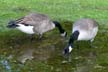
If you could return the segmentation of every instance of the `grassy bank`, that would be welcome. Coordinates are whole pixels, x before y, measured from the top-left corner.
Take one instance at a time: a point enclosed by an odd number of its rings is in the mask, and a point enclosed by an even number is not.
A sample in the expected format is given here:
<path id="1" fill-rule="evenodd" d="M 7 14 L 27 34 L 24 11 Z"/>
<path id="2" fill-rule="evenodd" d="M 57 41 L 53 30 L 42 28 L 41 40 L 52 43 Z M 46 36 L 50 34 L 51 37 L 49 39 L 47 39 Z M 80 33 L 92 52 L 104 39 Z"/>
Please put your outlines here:
<path id="1" fill-rule="evenodd" d="M 48 0 L 22 0 L 24 1 L 20 0 L 1 0 L 0 3 L 0 31 L 4 31 L 6 30 L 8 31 L 6 27 L 5 26 L 8 22 L 9 21 L 13 19 L 16 19 L 29 13 L 30 12 L 37 12 L 46 14 L 53 20 L 57 20 L 70 21 L 74 21 L 80 18 L 88 18 L 86 17 L 90 18 L 93 18 L 97 20 L 100 24 L 100 25 L 104 24 L 107 25 L 108 13 L 108 0 L 102 1 L 104 0 L 69 0 L 65 1 L 61 0 L 52 0 L 54 1 Z"/>

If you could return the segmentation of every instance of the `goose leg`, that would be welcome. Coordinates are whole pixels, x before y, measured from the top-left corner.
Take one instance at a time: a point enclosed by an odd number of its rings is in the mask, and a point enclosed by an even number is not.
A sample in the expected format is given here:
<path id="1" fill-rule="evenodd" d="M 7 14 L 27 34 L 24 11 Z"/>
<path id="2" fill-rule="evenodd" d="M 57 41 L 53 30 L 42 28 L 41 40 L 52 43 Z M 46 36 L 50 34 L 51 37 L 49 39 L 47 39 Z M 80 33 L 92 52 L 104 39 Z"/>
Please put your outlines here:
<path id="1" fill-rule="evenodd" d="M 77 44 L 77 48 L 79 51 L 79 44 L 80 44 L 78 40 Z"/>
<path id="2" fill-rule="evenodd" d="M 89 45 L 90 43 L 89 47 L 92 48 L 93 46 L 91 40 L 89 40 Z"/>
<path id="3" fill-rule="evenodd" d="M 39 40 L 42 40 L 43 35 L 41 34 L 39 34 Z"/>
<path id="4" fill-rule="evenodd" d="M 30 34 L 29 36 L 32 43 L 34 41 L 35 37 L 35 35 L 34 34 Z"/>
<path id="5" fill-rule="evenodd" d="M 77 49 L 76 56 L 77 54 L 79 58 L 80 54 L 80 43 L 81 42 L 77 41 L 77 46 L 76 44 Z"/>
<path id="6" fill-rule="evenodd" d="M 95 46 L 91 43 L 94 41 L 94 37 L 93 39 L 89 40 L 90 46 L 90 48 L 95 48 Z"/>

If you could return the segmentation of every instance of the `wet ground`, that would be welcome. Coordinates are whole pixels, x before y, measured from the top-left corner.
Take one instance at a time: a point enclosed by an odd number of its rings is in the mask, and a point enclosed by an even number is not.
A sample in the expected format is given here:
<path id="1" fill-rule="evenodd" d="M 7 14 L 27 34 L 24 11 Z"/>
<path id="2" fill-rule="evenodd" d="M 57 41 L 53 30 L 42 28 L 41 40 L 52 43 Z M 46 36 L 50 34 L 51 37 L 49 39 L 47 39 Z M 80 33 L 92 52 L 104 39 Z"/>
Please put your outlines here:
<path id="1" fill-rule="evenodd" d="M 0 72 L 108 72 L 108 46 L 107 41 L 108 43 L 108 38 L 107 31 L 108 29 L 103 26 L 101 26 L 97 36 L 96 37 L 93 43 L 94 47 L 95 48 L 91 48 L 89 42 L 85 41 L 80 41 L 79 43 L 79 47 L 81 48 L 77 48 L 77 46 L 78 42 L 75 42 L 75 46 L 72 53 L 71 52 L 70 59 L 71 59 L 68 63 L 68 60 L 64 58 L 62 52 L 67 43 L 69 36 L 71 33 L 71 22 L 63 22 L 64 24 L 64 28 L 66 29 L 68 33 L 68 37 L 66 38 L 62 38 L 59 34 L 57 30 L 58 29 L 55 29 L 47 33 L 45 33 L 42 40 L 39 40 L 37 34 L 32 42 L 30 39 L 28 35 L 21 32 L 17 30 L 11 30 L 5 33 L 2 33 L 0 36 Z"/>

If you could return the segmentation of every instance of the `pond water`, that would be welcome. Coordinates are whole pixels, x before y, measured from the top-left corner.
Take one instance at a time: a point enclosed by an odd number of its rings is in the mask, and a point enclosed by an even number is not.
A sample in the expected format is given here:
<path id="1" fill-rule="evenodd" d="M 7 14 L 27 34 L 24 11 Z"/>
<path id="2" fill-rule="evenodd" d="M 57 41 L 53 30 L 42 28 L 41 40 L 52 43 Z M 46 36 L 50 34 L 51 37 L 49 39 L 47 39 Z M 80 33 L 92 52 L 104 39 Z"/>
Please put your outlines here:
<path id="1" fill-rule="evenodd" d="M 101 26 L 97 36 L 96 37 L 93 43 L 93 45 L 96 47 L 92 48 L 91 49 L 89 42 L 85 41 L 80 41 L 79 44 L 79 48 L 77 48 L 77 42 L 73 43 L 75 44 L 75 46 L 71 54 L 70 55 L 70 61 L 69 61 L 65 58 L 63 56 L 62 52 L 67 43 L 67 42 L 71 33 L 72 22 L 61 22 L 64 23 L 64 28 L 66 29 L 68 33 L 68 37 L 66 38 L 62 38 L 56 30 L 56 29 L 47 33 L 45 33 L 42 40 L 39 40 L 37 34 L 35 37 L 34 41 L 31 41 L 28 35 L 16 30 L 12 30 L 3 34 L 0 35 L 0 72 L 108 72 L 108 46 L 107 41 L 108 43 L 108 38 L 107 31 L 108 29 L 102 26 Z"/>

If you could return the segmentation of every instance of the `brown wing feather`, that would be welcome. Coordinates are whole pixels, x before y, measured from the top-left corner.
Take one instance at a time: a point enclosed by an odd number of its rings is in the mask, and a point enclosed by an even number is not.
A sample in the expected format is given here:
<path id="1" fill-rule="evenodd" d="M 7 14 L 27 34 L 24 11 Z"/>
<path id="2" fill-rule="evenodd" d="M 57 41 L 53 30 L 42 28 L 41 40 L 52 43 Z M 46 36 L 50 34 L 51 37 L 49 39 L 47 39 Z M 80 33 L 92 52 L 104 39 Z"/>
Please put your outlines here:
<path id="1" fill-rule="evenodd" d="M 37 26 L 36 25 L 42 24 L 42 22 L 46 21 L 44 20 L 50 21 L 50 18 L 47 16 L 43 14 L 31 13 L 28 15 L 26 15 L 26 16 L 16 20 L 17 23 L 25 24 Z"/>

